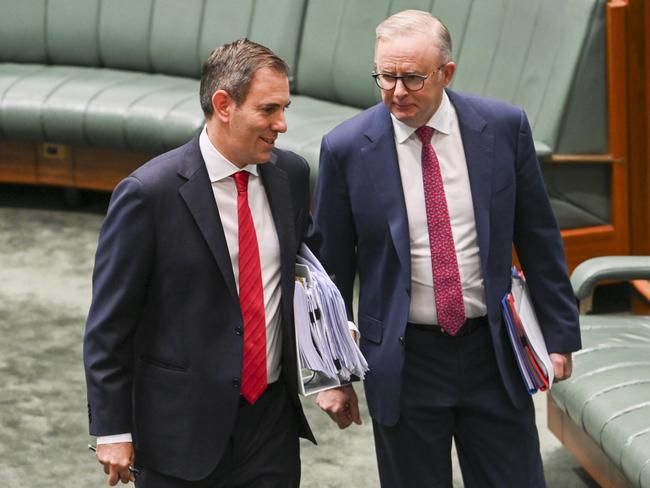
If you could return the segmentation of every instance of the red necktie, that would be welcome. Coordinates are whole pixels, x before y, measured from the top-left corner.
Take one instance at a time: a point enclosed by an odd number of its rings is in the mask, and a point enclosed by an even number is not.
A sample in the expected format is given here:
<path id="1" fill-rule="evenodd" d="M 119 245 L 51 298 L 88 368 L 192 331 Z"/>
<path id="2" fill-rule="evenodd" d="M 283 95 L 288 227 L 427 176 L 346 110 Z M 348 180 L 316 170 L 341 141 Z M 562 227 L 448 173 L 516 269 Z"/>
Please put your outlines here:
<path id="1" fill-rule="evenodd" d="M 435 300 L 438 318 L 438 324 L 451 335 L 455 335 L 465 321 L 465 315 L 459 271 L 448 210 L 438 158 L 431 144 L 431 139 L 434 129 L 423 125 L 415 131 L 422 142 L 422 169 L 426 210 L 432 265 Z"/>
<path id="2" fill-rule="evenodd" d="M 244 326 L 244 348 L 241 386 L 240 393 L 252 405 L 265 390 L 267 385 L 266 326 L 261 268 L 258 243 L 254 224 L 248 202 L 248 187 L 249 172 L 241 171 L 233 174 L 238 192 L 237 201 L 239 237 L 239 297 Z"/>

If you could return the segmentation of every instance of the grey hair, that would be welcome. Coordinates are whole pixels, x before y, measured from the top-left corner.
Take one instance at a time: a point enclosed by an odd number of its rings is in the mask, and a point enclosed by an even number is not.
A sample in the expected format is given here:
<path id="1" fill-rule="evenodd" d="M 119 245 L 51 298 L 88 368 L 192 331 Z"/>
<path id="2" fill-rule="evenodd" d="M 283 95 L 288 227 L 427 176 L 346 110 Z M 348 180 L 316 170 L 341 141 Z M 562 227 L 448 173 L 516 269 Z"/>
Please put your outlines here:
<path id="1" fill-rule="evenodd" d="M 440 52 L 442 62 L 446 63 L 452 61 L 452 43 L 449 31 L 442 21 L 428 12 L 419 10 L 405 10 L 394 14 L 383 21 L 376 27 L 376 43 L 383 39 L 390 39 L 396 37 L 417 34 L 431 35 Z"/>
<path id="2" fill-rule="evenodd" d="M 289 68 L 286 62 L 268 48 L 262 45 L 243 38 L 230 43 L 224 44 L 214 49 L 208 58 L 203 64 L 200 85 L 200 104 L 207 119 L 213 114 L 212 95 L 219 90 L 223 90 L 228 93 L 238 106 L 244 102 L 250 88 L 253 77 L 258 70 L 264 68 L 269 68 L 289 77 Z"/>

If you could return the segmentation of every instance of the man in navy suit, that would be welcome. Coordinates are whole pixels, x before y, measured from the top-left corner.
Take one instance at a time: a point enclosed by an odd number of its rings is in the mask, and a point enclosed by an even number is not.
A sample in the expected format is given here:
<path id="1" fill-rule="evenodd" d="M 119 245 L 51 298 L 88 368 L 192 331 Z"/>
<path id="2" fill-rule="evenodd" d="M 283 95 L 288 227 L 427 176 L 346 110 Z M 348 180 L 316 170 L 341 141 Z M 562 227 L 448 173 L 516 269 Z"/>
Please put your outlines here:
<path id="1" fill-rule="evenodd" d="M 292 308 L 296 254 L 310 227 L 308 164 L 300 156 L 274 148 L 276 137 L 287 129 L 284 113 L 290 102 L 287 64 L 268 49 L 245 39 L 215 49 L 203 66 L 199 98 L 207 120 L 203 131 L 186 144 L 152 160 L 121 182 L 115 190 L 100 234 L 93 279 L 93 297 L 84 340 L 90 433 L 98 437 L 97 456 L 108 476 L 109 485 L 134 480 L 133 466 L 140 471 L 135 485 L 146 488 L 191 487 L 298 487 L 300 477 L 299 436 L 314 440 L 301 408 L 297 390 L 296 351 Z"/>
<path id="2" fill-rule="evenodd" d="M 364 385 L 372 420 L 382 487 L 452 487 L 451 444 L 454 439 L 466 487 L 538 487 L 545 486 L 532 400 L 524 388 L 501 317 L 500 301 L 510 288 L 513 243 L 528 281 L 558 381 L 571 375 L 571 352 L 580 348 L 578 316 L 567 273 L 560 234 L 541 175 L 527 118 L 521 109 L 496 101 L 446 90 L 455 70 L 447 28 L 428 12 L 404 11 L 390 17 L 377 27 L 374 76 L 384 101 L 335 128 L 322 140 L 315 220 L 324 240 L 321 253 L 345 299 L 351 321 L 354 278 L 359 275 L 359 325 L 362 350 L 370 366 Z M 348 386 L 319 394 L 318 402 L 343 429 L 359 418 L 354 389 Z"/>

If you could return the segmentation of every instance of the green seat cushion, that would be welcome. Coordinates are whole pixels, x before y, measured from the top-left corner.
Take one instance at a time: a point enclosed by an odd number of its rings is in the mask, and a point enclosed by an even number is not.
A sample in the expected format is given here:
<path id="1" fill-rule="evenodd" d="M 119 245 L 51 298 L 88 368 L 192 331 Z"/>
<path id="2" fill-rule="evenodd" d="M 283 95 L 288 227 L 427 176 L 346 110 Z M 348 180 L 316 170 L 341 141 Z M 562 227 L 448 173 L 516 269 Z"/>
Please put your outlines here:
<path id="1" fill-rule="evenodd" d="M 320 145 L 323 135 L 331 130 L 342 121 L 355 115 L 361 111 L 357 108 L 298 95 L 292 95 L 291 104 L 286 113 L 288 131 L 278 136 L 278 147 L 296 152 L 307 159 L 311 169 L 310 174 L 312 187 L 318 173 Z"/>
<path id="2" fill-rule="evenodd" d="M 603 450 L 610 458 L 636 486 L 648 486 L 640 483 L 650 461 L 650 316 L 593 315 L 581 317 L 581 326 L 583 349 L 574 354 L 574 370 L 571 378 L 552 387 L 551 394 L 556 402 Z"/>
<path id="3" fill-rule="evenodd" d="M 198 99 L 198 81 L 190 78 L 116 70 L 62 66 L 0 64 L 0 133 L 7 139 L 45 141 L 81 145 L 90 145 L 153 152 L 165 151 L 186 141 L 202 126 L 203 118 Z"/>

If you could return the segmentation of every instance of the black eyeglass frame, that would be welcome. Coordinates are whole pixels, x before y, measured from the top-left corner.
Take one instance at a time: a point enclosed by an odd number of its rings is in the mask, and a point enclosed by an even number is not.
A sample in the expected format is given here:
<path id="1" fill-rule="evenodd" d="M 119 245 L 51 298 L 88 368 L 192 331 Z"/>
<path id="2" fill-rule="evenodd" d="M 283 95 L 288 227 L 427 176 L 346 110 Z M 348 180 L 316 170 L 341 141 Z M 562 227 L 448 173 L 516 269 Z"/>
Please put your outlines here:
<path id="1" fill-rule="evenodd" d="M 381 90 L 388 91 L 393 90 L 397 85 L 398 80 L 402 80 L 403 87 L 410 92 L 416 92 L 422 89 L 426 80 L 432 75 L 436 73 L 446 66 L 448 62 L 439 65 L 433 71 L 426 75 L 421 75 L 412 73 L 404 75 L 393 75 L 382 73 L 372 72 L 371 75 L 374 79 L 376 84 Z M 408 78 L 412 79 L 414 78 L 422 80 L 419 88 L 413 89 L 408 87 L 404 80 Z M 395 81 L 390 88 L 386 88 L 381 85 L 380 78 L 383 76 L 388 76 Z"/>

